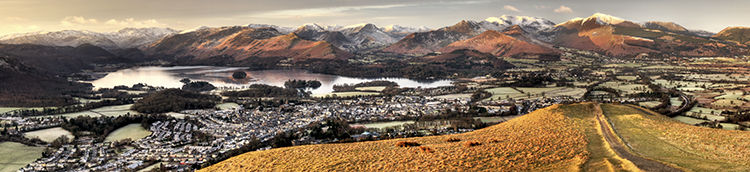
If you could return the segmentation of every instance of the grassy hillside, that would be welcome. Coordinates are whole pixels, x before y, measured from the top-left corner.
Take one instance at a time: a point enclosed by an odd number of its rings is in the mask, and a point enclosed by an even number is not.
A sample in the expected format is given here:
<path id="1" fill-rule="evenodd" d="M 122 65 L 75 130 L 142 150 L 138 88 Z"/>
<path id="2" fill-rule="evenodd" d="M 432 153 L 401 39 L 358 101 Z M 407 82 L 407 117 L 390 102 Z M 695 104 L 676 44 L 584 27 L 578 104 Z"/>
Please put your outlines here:
<path id="1" fill-rule="evenodd" d="M 601 106 L 603 111 L 622 139 L 630 145 L 633 151 L 646 157 L 652 159 L 676 166 L 697 171 L 750 171 L 750 132 L 734 130 L 725 130 L 691 126 L 661 115 L 656 114 L 638 107 L 621 105 L 605 105 Z"/>
<path id="2" fill-rule="evenodd" d="M 453 135 L 398 139 L 355 143 L 314 145 L 292 147 L 253 152 L 234 157 L 207 168 L 202 171 L 257 171 L 271 170 L 300 171 L 305 170 L 320 171 L 324 170 L 341 171 L 432 171 L 436 170 L 451 171 L 477 171 L 481 170 L 522 171 L 526 170 L 539 171 L 638 171 L 656 163 L 671 171 L 676 169 L 702 171 L 745 171 L 750 170 L 749 164 L 750 132 L 720 130 L 690 126 L 665 117 L 647 114 L 647 110 L 623 105 L 600 105 L 589 102 L 570 105 L 555 105 L 494 126 L 468 133 Z M 404 147 L 396 146 L 401 142 L 415 142 L 422 146 Z"/>
<path id="3" fill-rule="evenodd" d="M 587 158 L 585 136 L 572 120 L 556 110 L 559 106 L 553 106 L 504 123 L 469 133 L 454 135 L 399 139 L 343 144 L 331 144 L 302 146 L 274 149 L 247 153 L 227 160 L 202 170 L 207 171 L 255 171 L 273 169 L 281 169 L 295 171 L 369 171 L 406 170 L 417 171 L 443 169 L 448 171 L 465 170 L 473 171 L 495 169 L 515 169 L 536 170 L 559 169 L 577 169 L 582 162 Z M 396 144 L 404 141 L 416 142 L 423 147 L 400 147 Z M 468 146 L 468 142 L 476 142 L 481 145 Z M 449 142 L 449 138 L 459 139 L 461 141 Z"/>

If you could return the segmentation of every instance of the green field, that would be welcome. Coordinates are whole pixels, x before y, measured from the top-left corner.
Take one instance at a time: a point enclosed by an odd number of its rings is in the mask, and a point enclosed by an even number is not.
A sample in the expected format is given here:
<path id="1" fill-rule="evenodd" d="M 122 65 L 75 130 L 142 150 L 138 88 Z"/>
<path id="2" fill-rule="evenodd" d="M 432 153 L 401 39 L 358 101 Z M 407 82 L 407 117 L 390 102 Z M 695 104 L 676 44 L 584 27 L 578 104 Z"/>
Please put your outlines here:
<path id="1" fill-rule="evenodd" d="M 699 119 L 691 117 L 685 116 L 678 116 L 671 118 L 687 124 L 693 125 L 704 122 L 707 122 L 707 120 Z"/>
<path id="2" fill-rule="evenodd" d="M 0 172 L 11 172 L 16 171 L 21 168 L 41 157 L 44 150 L 44 147 L 39 147 L 27 146 L 19 143 L 13 142 L 2 142 L 0 145 L 0 154 L 3 156 L 0 156 Z"/>
<path id="3" fill-rule="evenodd" d="M 338 97 L 346 97 L 363 96 L 380 95 L 380 93 L 372 92 L 335 92 L 333 93 L 332 93 L 312 95 L 314 97 L 322 98 L 327 97 L 333 97 L 334 95 Z"/>
<path id="4" fill-rule="evenodd" d="M 107 106 L 103 107 L 94 109 L 86 111 L 71 113 L 52 115 L 38 116 L 40 117 L 61 116 L 69 118 L 74 118 L 80 116 L 100 117 L 101 116 L 117 116 L 124 115 L 128 113 L 133 114 L 138 114 L 138 112 L 130 110 L 131 105 L 133 104 L 129 104 L 125 105 Z"/>
<path id="5" fill-rule="evenodd" d="M 384 122 L 378 122 L 362 124 L 351 124 L 354 125 L 360 125 L 365 127 L 366 128 L 371 128 L 382 129 L 390 127 L 397 127 L 406 124 L 412 124 L 416 122 L 414 121 L 388 121 Z"/>
<path id="6" fill-rule="evenodd" d="M 71 141 L 74 137 L 71 132 L 68 131 L 60 127 L 55 127 L 53 128 L 45 129 L 27 132 L 23 135 L 28 138 L 38 138 L 48 143 L 53 141 L 59 137 L 64 135 L 68 137 Z"/>
<path id="7" fill-rule="evenodd" d="M 650 90 L 647 85 L 639 84 L 634 84 L 623 82 L 613 81 L 609 81 L 611 82 L 606 82 L 601 84 L 600 86 L 616 89 L 625 95 L 628 94 L 635 94 L 645 92 Z"/>
<path id="8" fill-rule="evenodd" d="M 638 79 L 638 77 L 636 76 L 616 76 L 617 79 L 629 81 L 634 81 Z"/>
<path id="9" fill-rule="evenodd" d="M 515 88 L 524 92 L 522 93 L 510 87 L 500 87 L 484 90 L 491 93 L 492 95 L 491 97 L 484 100 L 504 100 L 508 98 L 519 99 L 533 99 L 545 97 L 570 96 L 576 98 L 580 98 L 585 94 L 586 90 L 582 88 L 558 87 L 544 87 L 540 88 L 524 87 Z"/>
<path id="10" fill-rule="evenodd" d="M 641 106 L 648 107 L 646 108 L 651 108 L 659 105 L 660 104 L 662 103 L 658 101 L 648 101 L 646 102 L 639 102 L 638 104 Z"/>
<path id="11" fill-rule="evenodd" d="M 360 87 L 354 88 L 358 91 L 374 91 L 379 92 L 385 89 L 387 87 L 383 86 L 372 86 L 370 87 Z"/>
<path id="12" fill-rule="evenodd" d="M 134 124 L 129 124 L 116 130 L 115 130 L 108 135 L 105 139 L 105 141 L 112 142 L 121 140 L 126 139 L 136 140 L 149 136 L 152 132 L 145 129 L 141 126 L 141 124 L 136 123 Z"/>
<path id="13" fill-rule="evenodd" d="M 470 98 L 472 94 L 468 94 L 469 93 L 465 94 L 450 94 L 438 96 L 433 97 L 435 98 L 442 99 L 455 99 Z"/>

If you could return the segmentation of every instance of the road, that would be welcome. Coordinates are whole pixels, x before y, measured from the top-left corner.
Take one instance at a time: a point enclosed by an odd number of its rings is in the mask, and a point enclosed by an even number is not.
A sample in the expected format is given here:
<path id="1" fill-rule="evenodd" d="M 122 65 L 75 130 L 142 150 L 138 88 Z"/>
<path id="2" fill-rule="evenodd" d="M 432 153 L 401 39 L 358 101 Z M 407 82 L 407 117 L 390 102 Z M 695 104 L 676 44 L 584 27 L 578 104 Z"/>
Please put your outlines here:
<path id="1" fill-rule="evenodd" d="M 619 139 L 619 137 L 614 131 L 604 115 L 599 105 L 595 105 L 595 113 L 597 121 L 600 125 L 601 129 L 604 134 L 605 141 L 609 143 L 610 147 L 614 150 L 617 155 L 631 162 L 635 165 L 640 169 L 644 171 L 657 171 L 678 172 L 682 171 L 682 170 L 666 165 L 656 161 L 644 158 L 629 151 L 629 148 L 624 144 L 624 140 Z"/>

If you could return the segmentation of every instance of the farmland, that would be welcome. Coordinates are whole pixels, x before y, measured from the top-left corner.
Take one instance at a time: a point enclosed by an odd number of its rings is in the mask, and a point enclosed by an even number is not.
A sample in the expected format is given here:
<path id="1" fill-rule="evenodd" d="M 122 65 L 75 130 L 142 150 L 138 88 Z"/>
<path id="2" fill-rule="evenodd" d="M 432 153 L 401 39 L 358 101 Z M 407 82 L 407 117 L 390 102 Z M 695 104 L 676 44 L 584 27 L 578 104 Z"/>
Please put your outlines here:
<path id="1" fill-rule="evenodd" d="M 129 124 L 125 126 L 111 132 L 105 139 L 105 141 L 111 141 L 109 142 L 119 141 L 125 139 L 137 140 L 141 138 L 143 138 L 151 134 L 151 132 L 145 129 L 140 125 L 142 124 Z"/>
<path id="2" fill-rule="evenodd" d="M 61 136 L 66 136 L 70 139 L 73 139 L 74 137 L 71 132 L 68 131 L 60 127 L 56 127 L 54 128 L 44 129 L 40 130 L 32 131 L 24 133 L 24 136 L 28 138 L 38 138 L 45 142 L 51 142 Z"/>
<path id="3" fill-rule="evenodd" d="M 44 147 L 37 147 L 27 146 L 19 143 L 13 142 L 2 142 L 0 145 L 0 155 L 2 155 L 0 158 L 0 172 L 9 172 L 16 171 L 24 166 L 29 163 L 41 157 L 44 150 Z"/>

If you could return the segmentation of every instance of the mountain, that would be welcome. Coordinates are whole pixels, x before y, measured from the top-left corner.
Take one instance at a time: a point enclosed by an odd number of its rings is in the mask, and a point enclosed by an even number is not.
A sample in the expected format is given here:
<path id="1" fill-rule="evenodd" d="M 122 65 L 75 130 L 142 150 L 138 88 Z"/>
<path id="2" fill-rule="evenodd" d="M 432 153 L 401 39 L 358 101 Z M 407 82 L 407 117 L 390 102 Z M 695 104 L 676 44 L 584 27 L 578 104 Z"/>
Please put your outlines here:
<path id="1" fill-rule="evenodd" d="M 493 25 L 497 28 L 491 29 L 494 30 L 499 31 L 511 26 L 519 26 L 523 29 L 531 32 L 535 32 L 555 27 L 555 23 L 551 21 L 546 19 L 533 17 L 523 16 L 515 16 L 503 15 L 499 17 L 490 17 L 484 20 L 483 23 L 488 23 Z M 490 25 L 485 27 L 491 27 Z"/>
<path id="2" fill-rule="evenodd" d="M 549 58 L 548 56 L 554 56 L 558 54 L 555 49 L 531 42 L 540 42 L 532 40 L 532 38 L 527 37 L 528 33 L 518 25 L 514 25 L 507 29 L 502 33 L 493 30 L 489 30 L 479 35 L 466 40 L 458 41 L 450 44 L 440 50 L 442 52 L 449 52 L 460 49 L 471 49 L 501 57 L 533 57 L 533 56 Z"/>
<path id="3" fill-rule="evenodd" d="M 389 25 L 384 27 L 380 29 L 389 34 L 393 37 L 399 40 L 403 38 L 409 34 L 419 32 L 423 32 L 430 31 L 431 29 L 427 27 L 408 27 L 396 25 Z"/>
<path id="4" fill-rule="evenodd" d="M 554 27 L 555 23 L 545 19 L 523 16 L 512 16 L 505 15 L 498 17 L 491 17 L 479 22 L 474 21 L 464 20 L 452 26 L 445 27 L 434 31 L 420 32 L 411 34 L 382 50 L 387 52 L 417 55 L 422 55 L 433 52 L 438 51 L 442 48 L 454 42 L 464 40 L 478 35 L 488 30 L 492 30 L 500 32 L 509 27 L 513 26 L 517 26 L 531 33 L 527 36 L 537 40 L 549 40 L 543 35 L 539 33 L 544 30 L 548 30 Z"/>
<path id="5" fill-rule="evenodd" d="M 90 44 L 84 44 L 76 47 L 62 46 L 50 46 L 26 44 L 0 44 L 0 55 L 4 55 L 14 57 L 20 62 L 41 71 L 53 74 L 67 74 L 77 72 L 88 69 L 93 69 L 98 64 L 132 63 L 136 60 L 125 58 L 115 55 L 104 49 Z"/>
<path id="6" fill-rule="evenodd" d="M 9 107 L 32 107 L 55 106 L 67 105 L 77 103 L 74 99 L 64 96 L 64 93 L 73 92 L 83 92 L 90 89 L 91 85 L 74 82 L 70 82 L 64 79 L 56 77 L 50 74 L 36 70 L 35 68 L 25 65 L 19 60 L 21 58 L 10 56 L 0 52 L 0 96 L 0 106 Z"/>
<path id="7" fill-rule="evenodd" d="M 682 26 L 676 23 L 672 22 L 671 22 L 650 21 L 643 24 L 644 28 L 658 30 L 673 32 L 678 33 L 684 32 L 688 32 L 689 30 Z"/>
<path id="8" fill-rule="evenodd" d="M 748 50 L 747 47 L 743 47 L 730 45 L 724 42 L 712 40 L 704 37 L 694 35 L 689 32 L 672 32 L 667 30 L 680 30 L 677 24 L 659 23 L 644 24 L 649 26 L 643 26 L 634 22 L 600 13 L 597 13 L 587 18 L 578 18 L 556 25 L 554 30 L 555 38 L 553 42 L 556 45 L 566 47 L 599 52 L 608 55 L 618 57 L 631 57 L 645 53 L 663 56 L 731 56 L 739 54 L 747 54 Z M 647 27 L 664 29 L 662 30 L 648 29 Z"/>
<path id="9" fill-rule="evenodd" d="M 151 28 L 125 28 L 118 31 L 104 34 L 107 38 L 113 41 L 119 49 L 135 48 L 140 46 L 149 44 L 168 35 L 174 34 L 179 31 L 168 28 L 163 28 L 153 27 Z"/>
<path id="10" fill-rule="evenodd" d="M 342 28 L 341 31 L 344 35 L 354 43 L 358 45 L 358 49 L 374 48 L 389 45 L 396 42 L 398 40 L 379 28 L 373 24 L 364 24 L 349 26 Z"/>
<path id="11" fill-rule="evenodd" d="M 168 35 L 176 33 L 178 31 L 167 28 L 125 28 L 115 32 L 103 33 L 88 31 L 67 30 L 54 32 L 40 32 L 20 34 L 10 35 L 0 38 L 0 43 L 7 44 L 31 44 L 51 46 L 67 46 L 76 47 L 85 44 L 89 44 L 104 48 L 109 50 L 133 48 L 150 43 Z"/>
<path id="12" fill-rule="evenodd" d="M 726 40 L 736 42 L 741 44 L 750 45 L 750 27 L 727 27 L 715 35 L 711 36 L 719 39 Z"/>
<path id="13" fill-rule="evenodd" d="M 473 21 L 463 20 L 457 24 L 431 31 L 425 32 L 412 33 L 395 43 L 383 49 L 382 51 L 394 53 L 414 55 L 423 55 L 429 53 L 435 52 L 447 45 L 454 42 L 467 39 L 477 35 L 487 30 L 481 26 L 478 22 Z"/>
<path id="14" fill-rule="evenodd" d="M 636 106 L 590 103 L 552 105 L 496 125 L 466 133 L 446 135 L 347 143 L 307 145 L 248 152 L 228 159 L 200 171 L 261 171 L 265 170 L 314 171 L 399 171 L 405 169 L 420 169 L 417 171 L 491 171 L 495 169 L 510 169 L 517 171 L 747 171 L 748 153 L 746 138 L 750 137 L 750 132 L 715 129 L 689 125 Z M 685 156 L 686 154 L 711 156 Z M 716 151 L 724 147 L 727 151 Z"/>
<path id="15" fill-rule="evenodd" d="M 196 31 L 168 36 L 145 47 L 145 52 L 151 56 L 162 56 L 171 57 L 181 63 L 217 64 L 256 63 L 276 63 L 280 60 L 290 58 L 296 61 L 301 61 L 313 59 L 334 60 L 339 60 L 348 58 L 352 56 L 350 53 L 343 51 L 324 41 L 314 41 L 303 39 L 295 33 L 286 34 L 282 34 L 275 29 L 270 27 L 262 28 L 256 28 L 240 26 L 234 26 L 230 27 L 226 27 L 202 29 Z"/>
<path id="16" fill-rule="evenodd" d="M 308 24 L 301 26 L 293 32 L 304 39 L 318 41 L 325 41 L 343 50 L 350 52 L 354 52 L 382 47 L 389 45 L 397 41 L 395 37 L 373 24 L 366 23 L 368 24 L 362 24 L 347 26 L 321 26 L 317 24 Z"/>
<path id="17" fill-rule="evenodd" d="M 265 24 L 249 24 L 248 27 L 253 28 L 263 28 L 268 27 L 276 29 L 278 31 L 283 34 L 287 34 L 291 33 L 296 29 L 289 27 L 283 27 L 275 25 Z"/>

